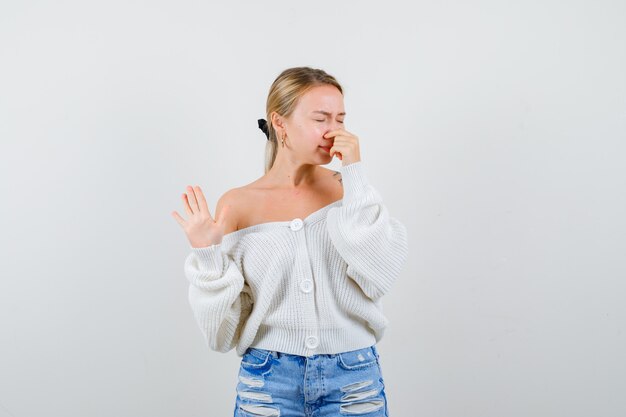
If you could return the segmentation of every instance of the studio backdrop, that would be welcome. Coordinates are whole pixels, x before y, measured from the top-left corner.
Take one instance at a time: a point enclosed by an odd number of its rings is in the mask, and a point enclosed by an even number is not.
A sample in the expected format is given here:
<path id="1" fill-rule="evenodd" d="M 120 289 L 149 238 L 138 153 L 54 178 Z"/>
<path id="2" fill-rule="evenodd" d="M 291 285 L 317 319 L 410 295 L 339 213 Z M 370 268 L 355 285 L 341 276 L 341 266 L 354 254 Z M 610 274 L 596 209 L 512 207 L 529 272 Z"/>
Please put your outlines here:
<path id="1" fill-rule="evenodd" d="M 362 160 L 371 184 L 381 193 L 388 211 L 407 226 L 410 253 L 404 269 L 382 302 L 389 325 L 378 346 L 391 417 L 616 417 L 626 415 L 625 265 L 626 153 L 626 4 L 621 1 L 567 1 L 319 2 L 75 1 L 0 2 L 0 417 L 189 417 L 233 415 L 239 360 L 234 351 L 219 353 L 208 349 L 189 306 L 183 264 L 191 246 L 170 212 L 184 213 L 181 197 L 187 185 L 201 185 L 212 211 L 223 192 L 262 177 L 266 138 L 258 128 L 271 82 L 286 68 L 297 66 L 321 67 L 344 86 L 345 129 L 359 137 Z M 341 162 L 335 158 L 327 167 L 337 169 Z"/>

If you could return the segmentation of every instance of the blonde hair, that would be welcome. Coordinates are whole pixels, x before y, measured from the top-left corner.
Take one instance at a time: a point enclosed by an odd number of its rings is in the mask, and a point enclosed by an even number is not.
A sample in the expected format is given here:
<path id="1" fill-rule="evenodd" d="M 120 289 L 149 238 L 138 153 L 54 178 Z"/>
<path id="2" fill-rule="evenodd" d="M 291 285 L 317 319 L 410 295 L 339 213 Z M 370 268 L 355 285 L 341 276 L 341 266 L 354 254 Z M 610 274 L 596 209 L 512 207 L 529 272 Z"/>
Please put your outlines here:
<path id="1" fill-rule="evenodd" d="M 276 132 L 273 128 L 270 115 L 275 112 L 284 117 L 289 117 L 293 112 L 298 102 L 299 98 L 312 88 L 321 85 L 334 85 L 343 95 L 343 90 L 341 86 L 335 78 L 322 70 L 309 67 L 294 67 L 285 70 L 275 79 L 270 88 L 267 99 L 266 106 L 266 117 L 269 136 L 266 144 L 265 157 L 265 174 L 269 171 L 273 165 L 277 154 L 278 141 Z"/>

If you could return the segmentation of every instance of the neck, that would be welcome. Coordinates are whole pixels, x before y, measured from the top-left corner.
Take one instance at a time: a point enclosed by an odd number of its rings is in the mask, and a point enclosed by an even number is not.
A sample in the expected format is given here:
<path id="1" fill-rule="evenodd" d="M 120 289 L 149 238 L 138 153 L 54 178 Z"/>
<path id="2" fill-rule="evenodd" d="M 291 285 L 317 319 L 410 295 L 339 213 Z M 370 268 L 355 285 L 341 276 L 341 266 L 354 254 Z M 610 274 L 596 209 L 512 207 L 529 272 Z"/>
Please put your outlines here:
<path id="1" fill-rule="evenodd" d="M 286 189 L 300 189 L 307 188 L 314 183 L 318 169 L 317 165 L 302 162 L 295 159 L 290 159 L 286 157 L 281 157 L 279 152 L 271 168 L 265 175 L 267 181 L 277 188 Z"/>

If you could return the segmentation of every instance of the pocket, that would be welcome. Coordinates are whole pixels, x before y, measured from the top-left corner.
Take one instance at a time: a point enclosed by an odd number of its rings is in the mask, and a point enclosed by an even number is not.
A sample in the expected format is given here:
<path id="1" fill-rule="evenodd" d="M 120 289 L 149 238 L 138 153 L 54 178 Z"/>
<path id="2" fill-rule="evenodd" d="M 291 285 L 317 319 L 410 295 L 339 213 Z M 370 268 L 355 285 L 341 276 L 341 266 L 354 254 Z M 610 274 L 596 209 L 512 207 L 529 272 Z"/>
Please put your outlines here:
<path id="1" fill-rule="evenodd" d="M 378 364 L 376 352 L 370 347 L 368 347 L 352 351 L 344 352 L 337 354 L 339 366 L 347 370 L 357 370 L 377 365 Z"/>
<path id="2" fill-rule="evenodd" d="M 261 370 L 267 370 L 271 366 L 271 362 L 272 352 L 269 350 L 254 348 L 251 347 L 247 349 L 246 353 L 242 356 L 241 366 L 242 368 L 255 373 Z"/>

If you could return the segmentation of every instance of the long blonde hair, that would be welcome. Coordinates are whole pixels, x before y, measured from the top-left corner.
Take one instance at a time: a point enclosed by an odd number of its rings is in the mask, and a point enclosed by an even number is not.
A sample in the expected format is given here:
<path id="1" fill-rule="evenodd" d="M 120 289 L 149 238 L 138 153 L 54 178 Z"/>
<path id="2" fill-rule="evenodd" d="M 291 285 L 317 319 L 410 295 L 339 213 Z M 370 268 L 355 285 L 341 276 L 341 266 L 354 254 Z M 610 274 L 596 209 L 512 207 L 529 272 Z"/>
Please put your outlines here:
<path id="1" fill-rule="evenodd" d="M 322 70 L 309 67 L 294 67 L 285 70 L 275 79 L 270 88 L 267 99 L 266 106 L 266 115 L 267 125 L 269 132 L 269 137 L 266 144 L 265 157 L 265 174 L 269 171 L 273 165 L 277 154 L 278 141 L 276 132 L 272 125 L 270 116 L 274 111 L 284 117 L 289 117 L 294 110 L 300 97 L 313 87 L 326 84 L 335 86 L 343 95 L 343 90 L 341 86 L 335 78 Z"/>

